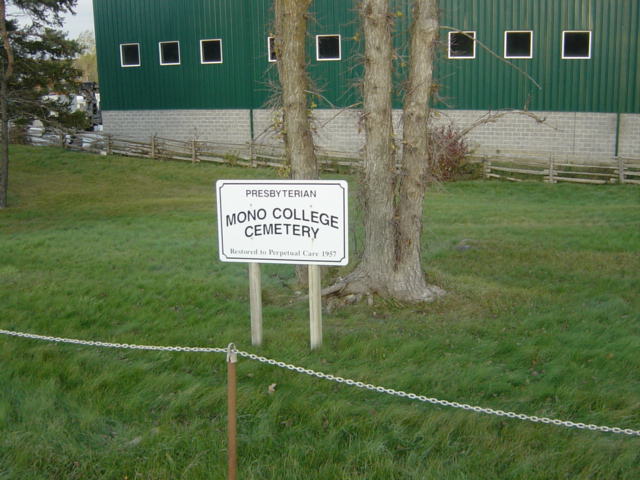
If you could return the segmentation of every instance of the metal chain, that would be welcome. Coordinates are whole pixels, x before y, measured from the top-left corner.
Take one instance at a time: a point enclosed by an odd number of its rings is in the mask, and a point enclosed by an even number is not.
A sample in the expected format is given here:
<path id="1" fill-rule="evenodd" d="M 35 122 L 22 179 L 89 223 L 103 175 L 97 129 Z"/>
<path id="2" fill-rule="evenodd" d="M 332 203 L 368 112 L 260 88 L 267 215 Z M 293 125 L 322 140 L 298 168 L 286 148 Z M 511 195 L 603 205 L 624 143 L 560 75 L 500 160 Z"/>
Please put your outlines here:
<path id="1" fill-rule="evenodd" d="M 62 343 L 111 348 L 156 351 L 209 353 L 226 353 L 229 360 L 235 354 L 245 358 L 322 379 L 380 393 L 436 405 L 454 408 L 502 417 L 513 418 L 520 420 L 586 430 L 635 436 L 640 436 L 640 431 L 631 429 L 595 425 L 528 415 L 465 404 L 453 401 L 443 400 L 366 383 L 329 374 L 271 359 L 251 353 L 235 349 L 235 345 L 231 344 L 226 348 L 203 347 L 163 346 L 141 345 L 82 340 L 40 335 L 11 331 L 0 329 L 0 334 L 16 337 Z"/>
<path id="2" fill-rule="evenodd" d="M 640 431 L 615 427 L 602 426 L 528 415 L 470 405 L 452 401 L 437 399 L 384 387 L 344 378 L 278 361 L 243 351 L 236 351 L 237 355 L 263 363 L 294 371 L 303 374 L 376 392 L 442 406 L 455 408 L 502 417 L 512 418 L 537 423 L 549 424 L 573 428 L 635 436 L 640 436 Z"/>
<path id="3" fill-rule="evenodd" d="M 155 351 L 186 352 L 209 353 L 226 353 L 228 349 L 224 348 L 194 347 L 172 346 L 163 346 L 143 345 L 116 343 L 112 343 L 96 341 L 89 341 L 40 335 L 11 331 L 0 329 L 0 334 L 23 338 L 41 340 L 59 343 L 65 343 L 79 345 L 102 347 L 110 348 Z"/>

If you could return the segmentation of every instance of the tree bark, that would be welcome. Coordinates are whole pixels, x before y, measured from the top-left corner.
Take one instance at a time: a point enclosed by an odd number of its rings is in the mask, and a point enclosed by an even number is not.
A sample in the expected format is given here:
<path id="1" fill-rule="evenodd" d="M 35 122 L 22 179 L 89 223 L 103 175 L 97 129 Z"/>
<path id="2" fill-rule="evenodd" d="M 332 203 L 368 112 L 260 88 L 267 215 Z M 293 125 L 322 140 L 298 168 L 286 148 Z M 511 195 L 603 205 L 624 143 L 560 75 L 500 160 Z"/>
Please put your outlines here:
<path id="1" fill-rule="evenodd" d="M 364 33 L 363 121 L 366 140 L 363 157 L 363 170 L 362 195 L 365 236 L 363 256 L 358 266 L 348 278 L 348 293 L 377 293 L 385 295 L 390 274 L 393 270 L 395 259 L 395 221 L 394 200 L 396 160 L 392 116 L 392 88 L 393 51 L 392 42 L 393 18 L 389 12 L 388 0 L 363 0 L 359 11 Z"/>
<path id="2" fill-rule="evenodd" d="M 0 85 L 0 149 L 0 210 L 8 207 L 8 187 L 9 165 L 9 129 L 7 91 L 7 80 L 4 74 L 5 70 L 5 60 L 1 58 Z"/>
<path id="3" fill-rule="evenodd" d="M 428 106 L 432 85 L 433 48 L 438 29 L 436 0 L 415 0 L 414 5 L 407 90 L 404 100 L 404 126 L 401 168 L 397 172 L 392 117 L 392 75 L 394 54 L 392 44 L 393 23 L 388 0 L 363 0 L 359 8 L 364 32 L 364 56 L 365 72 L 363 90 L 363 108 L 365 135 L 363 194 L 364 208 L 365 245 L 362 259 L 354 271 L 341 282 L 326 291 L 344 294 L 376 294 L 409 302 L 431 301 L 445 293 L 440 288 L 428 285 L 421 264 L 421 246 L 422 218 L 427 169 L 427 130 Z"/>
<path id="4" fill-rule="evenodd" d="M 307 31 L 307 16 L 311 0 L 275 0 L 275 43 L 278 73 L 282 91 L 283 131 L 286 157 L 291 168 L 290 178 L 304 180 L 318 179 L 318 167 L 316 158 L 307 102 L 307 93 L 309 89 L 309 82 L 306 69 L 305 43 Z M 299 284 L 308 285 L 308 271 L 306 266 L 298 266 L 295 273 Z"/>
<path id="5" fill-rule="evenodd" d="M 437 0 L 416 0 L 413 4 L 409 70 L 403 106 L 403 131 L 401 177 L 398 190 L 396 209 L 396 215 L 398 219 L 397 244 L 396 286 L 414 298 L 432 299 L 443 293 L 438 287 L 428 286 L 421 265 L 421 253 L 422 223 L 429 162 L 428 136 L 430 104 L 433 82 L 433 65 L 435 45 L 438 34 L 438 15 Z"/>
<path id="6" fill-rule="evenodd" d="M 286 155 L 291 167 L 291 179 L 318 179 L 318 172 L 307 102 L 307 95 L 309 83 L 306 70 L 305 42 L 307 29 L 307 15 L 311 0 L 275 0 L 275 41 L 278 71 L 282 92 L 283 121 L 285 149 Z"/>

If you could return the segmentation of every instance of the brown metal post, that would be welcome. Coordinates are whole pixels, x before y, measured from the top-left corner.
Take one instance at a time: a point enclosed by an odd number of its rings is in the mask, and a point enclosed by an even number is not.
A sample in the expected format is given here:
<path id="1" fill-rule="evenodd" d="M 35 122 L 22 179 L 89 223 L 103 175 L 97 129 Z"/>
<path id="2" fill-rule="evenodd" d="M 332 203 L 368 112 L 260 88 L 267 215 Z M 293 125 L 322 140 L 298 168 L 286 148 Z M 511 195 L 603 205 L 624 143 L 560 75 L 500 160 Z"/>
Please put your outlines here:
<path id="1" fill-rule="evenodd" d="M 234 344 L 229 344 L 227 356 L 228 388 L 228 480 L 237 480 L 237 413 L 236 409 L 237 401 L 237 381 L 236 370 L 237 356 Z"/>

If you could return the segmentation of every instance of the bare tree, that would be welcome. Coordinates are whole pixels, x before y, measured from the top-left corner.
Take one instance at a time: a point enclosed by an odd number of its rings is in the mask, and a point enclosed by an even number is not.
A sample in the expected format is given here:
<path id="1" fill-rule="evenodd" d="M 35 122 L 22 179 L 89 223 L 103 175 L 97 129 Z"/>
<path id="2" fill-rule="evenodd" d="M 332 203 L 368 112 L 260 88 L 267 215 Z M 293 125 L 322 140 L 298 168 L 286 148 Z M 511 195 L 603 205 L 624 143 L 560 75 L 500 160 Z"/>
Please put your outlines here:
<path id="1" fill-rule="evenodd" d="M 393 19 L 388 10 L 388 0 L 365 0 L 361 3 L 359 12 L 362 20 L 364 40 L 363 122 L 366 141 L 364 150 L 362 191 L 365 237 L 363 254 L 357 269 L 346 278 L 344 283 L 337 286 L 345 289 L 344 293 L 387 293 L 390 272 L 394 271 L 396 242 L 395 229 L 395 202 L 396 162 L 392 115 L 392 83 L 393 52 L 392 41 Z"/>
<path id="2" fill-rule="evenodd" d="M 422 223 L 425 193 L 427 188 L 429 147 L 427 143 L 430 137 L 426 135 L 430 113 L 429 105 L 433 86 L 433 67 L 435 46 L 438 35 L 438 0 L 415 0 L 413 7 L 413 19 L 411 32 L 409 69 L 403 108 L 403 133 L 401 177 L 399 182 L 395 208 L 397 217 L 395 283 L 393 287 L 395 298 L 402 296 L 408 300 L 432 300 L 444 293 L 440 288 L 427 285 L 421 263 L 421 251 Z"/>
<path id="3" fill-rule="evenodd" d="M 277 66 L 281 87 L 283 118 L 283 128 L 286 156 L 291 166 L 291 179 L 318 179 L 318 170 L 311 127 L 308 113 L 307 96 L 309 82 L 306 67 L 305 43 L 307 30 L 307 22 L 308 10 L 312 0 L 275 0 L 275 44 L 277 60 Z"/>
<path id="4" fill-rule="evenodd" d="M 308 10 L 312 0 L 275 0 L 275 43 L 277 66 L 281 89 L 283 120 L 283 132 L 286 158 L 291 168 L 291 179 L 318 179 L 318 167 L 308 109 L 308 100 L 309 82 L 306 65 L 305 44 L 307 29 Z M 296 272 L 298 282 L 305 285 L 308 281 L 307 267 L 298 265 Z"/>
<path id="5" fill-rule="evenodd" d="M 363 295 L 377 294 L 405 301 L 431 301 L 445 293 L 440 288 L 428 285 L 421 265 L 421 248 L 423 204 L 427 185 L 428 163 L 427 127 L 431 94 L 434 51 L 438 31 L 437 0 L 415 0 L 413 6 L 409 69 L 404 98 L 402 154 L 398 165 L 396 160 L 392 116 L 392 74 L 394 53 L 392 46 L 393 16 L 389 13 L 389 0 L 363 0 L 359 10 L 364 32 L 364 58 L 363 109 L 365 136 L 363 193 L 365 240 L 363 256 L 355 270 L 342 281 L 324 292 Z"/>

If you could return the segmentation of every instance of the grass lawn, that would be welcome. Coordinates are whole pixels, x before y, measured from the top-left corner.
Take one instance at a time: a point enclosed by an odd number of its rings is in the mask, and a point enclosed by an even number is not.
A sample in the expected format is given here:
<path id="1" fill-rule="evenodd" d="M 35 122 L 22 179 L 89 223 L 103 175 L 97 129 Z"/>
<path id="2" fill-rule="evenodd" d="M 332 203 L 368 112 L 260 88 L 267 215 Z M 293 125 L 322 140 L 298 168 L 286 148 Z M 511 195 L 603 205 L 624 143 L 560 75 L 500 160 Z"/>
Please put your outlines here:
<path id="1" fill-rule="evenodd" d="M 424 265 L 431 280 L 449 291 L 445 299 L 430 305 L 405 305 L 377 299 L 372 306 L 357 304 L 324 315 L 324 347 L 310 353 L 307 308 L 294 281 L 293 266 L 263 265 L 265 346 L 251 348 L 246 265 L 218 261 L 213 183 L 220 178 L 273 178 L 276 171 L 95 156 L 44 148 L 13 147 L 9 209 L 0 212 L 0 329 L 121 343 L 223 347 L 232 341 L 241 349 L 332 374 L 443 399 L 528 414 L 640 430 L 640 191 L 639 187 L 469 181 L 435 187 L 425 201 Z M 239 478 L 252 479 L 640 479 L 640 438 L 561 428 L 428 405 L 324 381 L 244 359 L 239 360 Z M 62 345 L 0 336 L 0 479 L 223 479 L 226 474 L 226 366 L 223 354 L 145 352 Z M 362 246 L 355 176 L 349 179 L 352 196 L 352 260 Z M 345 271 L 333 267 L 325 272 L 325 284 Z"/>

